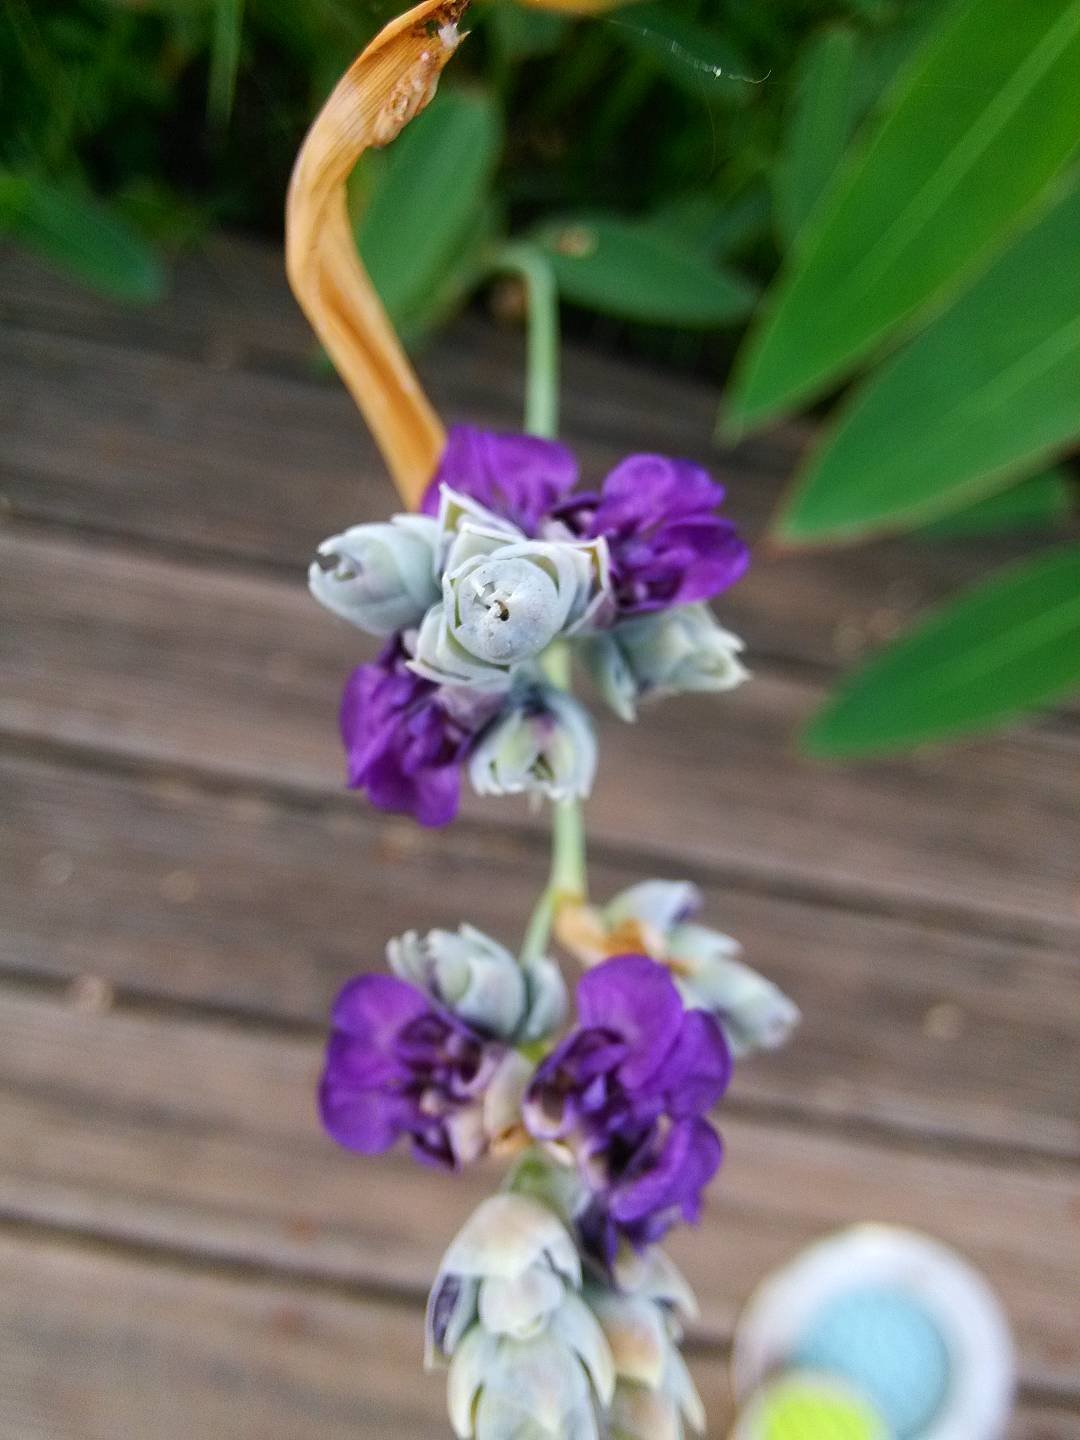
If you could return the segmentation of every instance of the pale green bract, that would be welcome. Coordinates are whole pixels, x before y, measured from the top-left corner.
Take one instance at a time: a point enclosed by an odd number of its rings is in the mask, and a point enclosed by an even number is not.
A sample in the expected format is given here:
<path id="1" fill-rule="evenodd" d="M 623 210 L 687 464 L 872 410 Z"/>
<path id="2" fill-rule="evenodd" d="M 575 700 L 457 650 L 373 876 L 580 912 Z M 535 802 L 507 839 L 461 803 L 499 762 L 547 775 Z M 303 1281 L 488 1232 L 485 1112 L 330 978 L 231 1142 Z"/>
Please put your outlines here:
<path id="1" fill-rule="evenodd" d="M 722 627 L 705 604 L 691 604 L 625 621 L 609 631 L 589 636 L 584 645 L 584 658 L 604 698 L 620 717 L 630 722 L 636 718 L 638 704 L 644 699 L 657 699 L 681 692 L 720 692 L 733 689 L 747 679 L 749 674 L 739 657 L 745 647 L 741 639 Z"/>
<path id="2" fill-rule="evenodd" d="M 597 764 L 597 744 L 592 723 L 585 708 L 569 694 L 547 686 L 527 687 L 518 697 L 512 697 L 500 716 L 481 737 L 469 761 L 469 776 L 475 791 L 480 795 L 541 794 L 554 801 L 586 798 L 591 791 Z"/>
<path id="3" fill-rule="evenodd" d="M 428 1365 L 449 1361 L 448 1398 L 451 1421 L 459 1440 L 676 1440 L 705 1427 L 704 1408 L 678 1348 L 685 1321 L 697 1314 L 695 1298 L 678 1270 L 659 1248 L 623 1254 L 609 1283 L 596 1272 L 585 1273 L 570 1228 L 571 1196 L 556 1197 L 569 1181 L 535 1152 L 524 1160 L 510 1180 L 511 1190 L 482 1203 L 445 1254 L 428 1304 Z"/>
<path id="4" fill-rule="evenodd" d="M 423 616 L 410 666 L 420 676 L 438 684 L 505 690 L 516 671 L 536 660 L 556 638 L 574 636 L 608 621 L 613 611 L 609 554 L 605 539 L 586 541 L 528 539 L 521 531 L 474 501 L 443 485 L 437 524 L 436 563 L 443 596 Z"/>
<path id="5" fill-rule="evenodd" d="M 435 929 L 422 936 L 414 930 L 388 942 L 387 955 L 391 968 L 400 978 L 423 989 L 484 1034 L 518 1044 L 526 1044 L 547 1038 L 561 1025 L 567 1010 L 566 986 L 557 964 L 542 955 L 522 962 L 503 946 L 471 925 L 462 924 L 457 931 Z"/>
<path id="6" fill-rule="evenodd" d="M 495 1196 L 481 1204 L 448 1249 L 431 1293 L 428 1309 L 428 1364 L 449 1360 L 448 1404 L 455 1435 L 467 1440 L 598 1440 L 597 1404 L 606 1408 L 613 1396 L 615 1378 L 612 1357 L 597 1320 L 581 1298 L 582 1266 L 574 1240 L 556 1214 L 531 1197 L 511 1193 Z"/>
<path id="7" fill-rule="evenodd" d="M 432 517 L 401 513 L 388 522 L 355 526 L 321 543 L 317 552 L 328 565 L 315 560 L 309 568 L 309 589 L 323 606 L 370 634 L 383 637 L 416 625 L 439 595 L 434 566 L 437 526 Z"/>

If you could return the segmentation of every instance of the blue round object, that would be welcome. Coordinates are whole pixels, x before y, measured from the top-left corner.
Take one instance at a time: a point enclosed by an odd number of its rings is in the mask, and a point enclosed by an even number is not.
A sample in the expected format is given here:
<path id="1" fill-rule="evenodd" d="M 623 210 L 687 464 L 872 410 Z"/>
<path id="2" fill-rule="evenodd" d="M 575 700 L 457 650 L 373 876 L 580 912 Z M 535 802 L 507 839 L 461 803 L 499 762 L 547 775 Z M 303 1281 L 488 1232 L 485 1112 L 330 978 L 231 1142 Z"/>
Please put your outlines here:
<path id="1" fill-rule="evenodd" d="M 880 1287 L 853 1288 L 828 1301 L 814 1314 L 792 1358 L 799 1367 L 844 1379 L 876 1406 L 898 1440 L 918 1440 L 941 1407 L 949 1386 L 949 1355 L 944 1341 L 930 1313 L 907 1292 Z"/>

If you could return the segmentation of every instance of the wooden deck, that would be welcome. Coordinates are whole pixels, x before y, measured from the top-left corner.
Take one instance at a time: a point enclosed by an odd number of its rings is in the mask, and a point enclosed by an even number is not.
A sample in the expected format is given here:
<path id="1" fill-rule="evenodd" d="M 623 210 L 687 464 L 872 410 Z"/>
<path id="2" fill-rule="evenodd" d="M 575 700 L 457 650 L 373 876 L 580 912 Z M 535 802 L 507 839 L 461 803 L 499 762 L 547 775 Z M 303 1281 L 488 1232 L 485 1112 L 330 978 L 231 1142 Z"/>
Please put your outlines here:
<path id="1" fill-rule="evenodd" d="M 441 1380 L 420 1377 L 421 1299 L 443 1245 L 495 1177 L 434 1178 L 399 1158 L 363 1162 L 322 1139 L 311 1104 L 327 1001 L 349 973 L 379 964 L 384 939 L 402 928 L 469 920 L 513 942 L 546 867 L 541 825 L 513 803 L 470 804 L 455 829 L 433 834 L 376 813 L 343 790 L 334 716 L 342 677 L 365 647 L 308 601 L 302 570 L 315 542 L 347 523 L 384 515 L 392 495 L 349 399 L 311 371 L 309 341 L 268 251 L 232 245 L 182 269 L 172 300 L 151 312 L 124 311 L 86 296 L 12 254 L 0 257 L 0 474 L 2 566 L 0 1064 L 0 1436 L 5 1440 L 361 1440 L 447 1437 Z M 978 543 L 881 545 L 836 556 L 759 560 L 722 613 L 748 639 L 756 680 L 727 701 L 673 702 L 634 728 L 605 724 L 602 772 L 590 811 L 597 895 L 651 874 L 693 877 L 707 892 L 711 921 L 741 937 L 750 958 L 798 998 L 807 1019 L 789 1051 L 744 1066 L 724 1117 L 729 1160 L 701 1231 L 676 1243 L 704 1302 L 692 1360 L 720 1440 L 728 1413 L 724 1354 L 741 1300 L 770 1266 L 830 1228 L 867 1217 L 916 1225 L 959 1247 L 987 1272 L 1007 1304 L 1020 1349 L 1022 1395 L 1012 1440 L 1080 1438 L 1080 711 L 1067 707 L 992 739 L 895 763 L 832 769 L 797 759 L 792 736 L 838 668 L 1009 548 Z M 708 443 L 715 398 L 709 389 L 573 350 L 567 358 L 566 429 L 592 476 L 626 449 L 700 453 L 729 485 L 732 512 L 758 536 L 801 441 L 791 430 L 717 458 Z M 443 413 L 512 428 L 518 421 L 517 341 L 470 320 L 428 354 L 423 367 Z"/>

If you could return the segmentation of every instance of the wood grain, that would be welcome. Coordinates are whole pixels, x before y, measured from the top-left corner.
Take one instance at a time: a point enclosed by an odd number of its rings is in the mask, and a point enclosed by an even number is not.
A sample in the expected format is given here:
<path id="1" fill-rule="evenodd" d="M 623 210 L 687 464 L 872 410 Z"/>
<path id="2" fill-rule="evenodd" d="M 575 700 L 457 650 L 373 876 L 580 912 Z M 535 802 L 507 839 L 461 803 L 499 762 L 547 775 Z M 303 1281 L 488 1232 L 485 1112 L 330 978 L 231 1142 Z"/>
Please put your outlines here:
<path id="1" fill-rule="evenodd" d="M 135 998 L 175 1000 L 287 1024 L 323 1025 L 334 992 L 354 972 L 381 966 L 383 942 L 393 933 L 469 920 L 514 945 L 543 873 L 541 848 L 522 837 L 492 837 L 468 829 L 448 839 L 378 815 L 349 798 L 308 807 L 243 789 L 224 795 L 193 782 L 151 773 L 92 773 L 43 759 L 0 757 L 0 911 L 6 916 L 0 963 L 9 973 L 71 981 L 93 976 Z M 734 1094 L 749 1103 L 814 1120 L 893 1126 L 909 1134 L 1072 1156 L 1080 1154 L 1075 958 L 1069 951 L 989 937 L 711 882 L 704 889 L 708 916 L 740 937 L 748 955 L 798 999 L 806 1016 L 796 1044 L 740 1068 Z M 592 880 L 598 896 L 608 896 L 643 876 L 630 858 L 594 862 Z"/>
<path id="2" fill-rule="evenodd" d="M 376 965 L 387 933 L 467 918 L 512 942 L 545 866 L 542 826 L 513 804 L 472 804 L 453 833 L 424 833 L 343 793 L 334 715 L 343 673 L 367 654 L 361 639 L 311 606 L 299 568 L 323 534 L 384 513 L 391 492 L 348 399 L 314 374 L 307 330 L 285 294 L 277 254 L 229 243 L 179 267 L 173 296 L 151 311 L 120 310 L 0 248 L 0 501 L 13 520 L 0 535 L 4 621 L 0 631 L 0 1085 L 0 1328 L 0 1440 L 125 1440 L 129 1437 L 445 1436 L 441 1383 L 418 1381 L 419 1303 L 445 1241 L 498 1175 L 430 1176 L 400 1156 L 363 1162 L 324 1141 L 311 1109 L 326 1004 L 346 975 Z M 704 1300 L 695 1366 L 719 1435 L 728 1423 L 722 1354 L 742 1300 L 770 1267 L 835 1226 L 875 1217 L 927 1230 L 967 1253 L 1000 1291 L 1017 1334 L 1026 1389 L 1012 1440 L 1080 1440 L 1080 1202 L 1076 958 L 1080 936 L 1080 730 L 1069 706 L 990 741 L 837 772 L 796 759 L 791 738 L 839 666 L 886 639 L 920 609 L 1016 552 L 1014 544 L 930 545 L 912 541 L 792 559 L 766 553 L 721 609 L 750 642 L 758 679 L 729 701 L 670 704 L 634 727 L 605 726 L 603 771 L 591 815 L 599 896 L 652 873 L 689 874 L 704 886 L 711 921 L 741 936 L 752 959 L 796 996 L 808 1017 L 793 1047 L 742 1068 L 723 1121 L 729 1157 L 702 1230 L 674 1241 Z M 689 454 L 709 463 L 729 487 L 731 508 L 756 540 L 810 433 L 789 427 L 731 452 L 711 448 L 715 387 L 567 347 L 566 429 L 592 479 L 631 447 Z M 444 413 L 514 429 L 520 411 L 519 337 L 469 317 L 428 353 L 422 368 Z"/>
<path id="3" fill-rule="evenodd" d="M 0 1318 L 6 1341 L 0 1349 L 0 1436 L 5 1440 L 109 1440 L 128 1435 L 164 1440 L 189 1440 L 192 1435 L 247 1440 L 439 1440 L 449 1433 L 443 1414 L 443 1376 L 416 1376 L 422 1336 L 420 1311 L 293 1285 L 287 1279 L 228 1275 L 196 1266 L 154 1267 L 122 1250 L 60 1242 L 45 1234 L 0 1234 Z M 1077 1440 L 1080 1416 L 1030 1398 L 1020 1405 L 1009 1440 Z M 723 1434 L 730 1411 L 725 1361 L 716 1354 L 696 1354 L 690 1363 L 711 1419 L 710 1434 Z"/>
<path id="4" fill-rule="evenodd" d="M 914 756 L 894 763 L 829 767 L 805 761 L 789 750 L 790 735 L 821 698 L 815 685 L 765 673 L 730 697 L 685 698 L 650 711 L 637 726 L 601 720 L 602 766 L 590 810 L 590 828 L 597 840 L 654 854 L 663 868 L 689 863 L 748 874 L 780 893 L 794 884 L 885 906 L 945 906 L 972 923 L 988 917 L 1035 934 L 1080 934 L 1074 857 L 1080 852 L 1080 767 L 1071 747 L 1046 743 L 1029 731 Z M 343 676 L 367 652 L 362 635 L 317 609 L 299 583 L 134 554 L 121 547 L 42 536 L 15 527 L 0 535 L 0 557 L 9 589 L 9 623 L 0 637 L 0 662 L 7 678 L 0 702 L 0 728 L 233 777 L 262 778 L 320 795 L 340 794 L 342 765 L 334 721 Z M 467 801 L 466 812 L 494 825 L 538 823 L 522 805 Z"/>

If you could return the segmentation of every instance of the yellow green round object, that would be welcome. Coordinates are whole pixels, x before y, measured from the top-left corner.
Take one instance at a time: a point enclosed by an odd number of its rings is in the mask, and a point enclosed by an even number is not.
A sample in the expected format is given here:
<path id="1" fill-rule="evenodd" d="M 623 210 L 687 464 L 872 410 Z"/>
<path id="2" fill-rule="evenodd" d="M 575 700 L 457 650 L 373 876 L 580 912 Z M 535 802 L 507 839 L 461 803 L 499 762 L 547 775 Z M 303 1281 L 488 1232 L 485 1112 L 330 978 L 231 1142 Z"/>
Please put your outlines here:
<path id="1" fill-rule="evenodd" d="M 863 1400 L 844 1389 L 808 1379 L 792 1378 L 780 1382 L 760 1398 L 760 1408 L 756 1410 L 751 1440 L 887 1440 L 887 1433 L 877 1412 Z"/>

